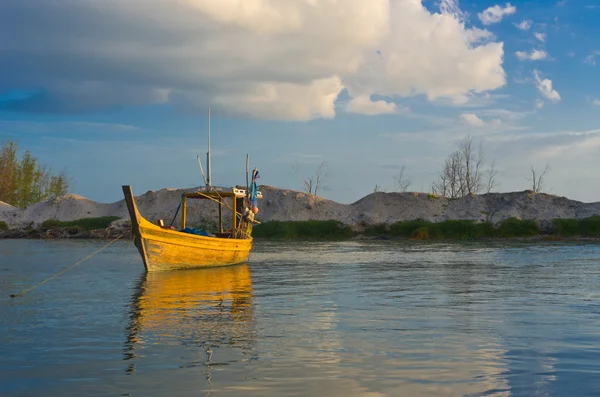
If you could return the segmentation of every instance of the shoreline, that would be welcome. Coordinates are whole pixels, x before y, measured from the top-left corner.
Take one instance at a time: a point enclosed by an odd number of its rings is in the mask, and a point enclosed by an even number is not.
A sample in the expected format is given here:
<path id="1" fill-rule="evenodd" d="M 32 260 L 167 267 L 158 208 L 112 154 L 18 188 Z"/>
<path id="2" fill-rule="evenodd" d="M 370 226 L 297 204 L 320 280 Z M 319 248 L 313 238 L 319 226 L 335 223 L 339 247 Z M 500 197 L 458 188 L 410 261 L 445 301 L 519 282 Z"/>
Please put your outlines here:
<path id="1" fill-rule="evenodd" d="M 395 235 L 371 235 L 360 232 L 355 232 L 351 235 L 346 236 L 316 237 L 303 236 L 295 237 L 268 237 L 262 236 L 252 238 L 256 241 L 312 241 L 316 242 L 337 241 L 401 241 L 424 242 L 496 242 L 513 241 L 550 243 L 557 242 L 600 242 L 600 237 L 580 236 L 562 236 L 554 234 L 544 233 L 531 236 L 498 237 L 480 237 L 466 238 L 462 237 L 424 238 L 417 238 Z M 130 227 L 110 227 L 102 229 L 84 230 L 74 227 L 66 227 L 64 228 L 38 229 L 20 229 L 0 230 L 0 240 L 18 239 L 37 240 L 89 240 L 111 240 L 120 236 L 124 240 L 132 238 Z"/>

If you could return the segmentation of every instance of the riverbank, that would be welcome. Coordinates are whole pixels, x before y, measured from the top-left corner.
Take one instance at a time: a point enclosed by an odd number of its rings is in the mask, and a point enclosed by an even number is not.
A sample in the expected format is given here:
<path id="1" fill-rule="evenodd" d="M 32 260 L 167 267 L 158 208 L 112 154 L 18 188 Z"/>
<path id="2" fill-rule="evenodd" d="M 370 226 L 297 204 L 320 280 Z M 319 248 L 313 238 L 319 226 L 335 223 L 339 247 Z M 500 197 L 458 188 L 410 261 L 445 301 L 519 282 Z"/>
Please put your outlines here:
<path id="1" fill-rule="evenodd" d="M 595 217 L 600 217 L 600 202 L 585 203 L 557 196 L 529 191 L 475 195 L 454 199 L 423 193 L 372 193 L 351 204 L 343 204 L 305 193 L 263 185 L 259 187 L 264 197 L 259 203 L 260 211 L 256 218 L 264 224 L 255 228 L 254 235 L 258 238 L 335 238 L 339 231 L 347 238 L 361 235 L 372 237 L 438 239 L 455 238 L 459 239 L 529 237 L 540 235 L 563 237 L 595 237 Z M 98 203 L 80 196 L 70 194 L 59 198 L 31 205 L 22 209 L 0 202 L 0 236 L 7 238 L 110 238 L 116 233 L 128 233 L 129 216 L 124 200 L 111 203 Z M 153 222 L 159 219 L 173 220 L 182 194 L 196 189 L 163 189 L 144 193 L 134 198 L 143 217 Z M 207 224 L 207 220 L 217 218 L 217 206 L 205 200 L 194 200 L 188 204 L 187 219 L 189 225 Z M 98 226 L 88 219 L 118 220 Z M 276 222 L 298 222 L 287 226 Z M 180 227 L 179 220 L 175 218 L 174 227 Z M 524 228 L 525 232 L 511 230 L 515 228 Z"/>

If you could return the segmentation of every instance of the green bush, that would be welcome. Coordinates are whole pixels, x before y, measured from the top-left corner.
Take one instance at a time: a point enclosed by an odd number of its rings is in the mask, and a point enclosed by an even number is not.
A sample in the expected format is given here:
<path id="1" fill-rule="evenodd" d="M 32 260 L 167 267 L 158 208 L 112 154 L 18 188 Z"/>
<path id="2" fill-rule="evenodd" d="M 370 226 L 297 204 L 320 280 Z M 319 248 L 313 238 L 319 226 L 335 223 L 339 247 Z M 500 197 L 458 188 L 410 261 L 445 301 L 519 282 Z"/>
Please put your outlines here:
<path id="1" fill-rule="evenodd" d="M 0 230 L 8 230 L 8 224 L 4 221 L 0 221 Z"/>
<path id="2" fill-rule="evenodd" d="M 348 238 L 354 236 L 351 228 L 338 221 L 333 220 L 323 221 L 310 220 L 308 221 L 271 221 L 253 227 L 253 237 L 261 238 L 290 239 L 294 238 L 339 239 Z"/>
<path id="3" fill-rule="evenodd" d="M 585 218 L 579 221 L 579 226 L 581 236 L 592 237 L 600 237 L 600 216 L 594 216 L 592 217 Z"/>
<path id="4" fill-rule="evenodd" d="M 388 235 L 389 233 L 389 228 L 387 224 L 383 223 L 379 224 L 371 225 L 365 227 L 365 229 L 363 233 L 364 234 L 368 236 L 381 236 Z"/>
<path id="5" fill-rule="evenodd" d="M 71 221 L 60 221 L 53 219 L 47 220 L 43 222 L 40 227 L 42 229 L 48 229 L 56 227 L 76 227 L 79 229 L 87 231 L 92 230 L 99 229 L 103 229 L 107 227 L 110 223 L 121 218 L 113 216 L 105 216 L 107 217 L 85 218 L 79 219 Z"/>
<path id="6" fill-rule="evenodd" d="M 419 227 L 412 232 L 409 238 L 413 240 L 428 240 L 430 239 L 430 235 L 428 227 Z"/>
<path id="7" fill-rule="evenodd" d="M 475 225 L 477 232 L 477 237 L 479 237 L 492 238 L 497 236 L 497 231 L 494 227 L 492 223 L 485 221 L 487 222 L 476 223 Z"/>
<path id="8" fill-rule="evenodd" d="M 389 234 L 393 236 L 410 237 L 415 230 L 423 227 L 428 228 L 434 224 L 431 222 L 421 219 L 409 221 L 402 221 L 396 222 L 390 225 L 389 230 Z"/>
<path id="9" fill-rule="evenodd" d="M 467 239 L 471 239 L 479 237 L 478 233 L 478 229 L 474 221 L 470 220 L 449 220 L 447 221 L 440 222 L 438 227 L 440 231 L 440 235 L 444 238 Z"/>
<path id="10" fill-rule="evenodd" d="M 497 236 L 506 238 L 519 237 L 530 237 L 535 236 L 540 234 L 540 229 L 535 220 L 522 220 L 512 217 L 501 222 L 497 230 Z"/>
<path id="11" fill-rule="evenodd" d="M 580 222 L 576 219 L 553 219 L 552 222 L 553 230 L 553 234 L 561 236 L 574 236 L 580 234 Z"/>

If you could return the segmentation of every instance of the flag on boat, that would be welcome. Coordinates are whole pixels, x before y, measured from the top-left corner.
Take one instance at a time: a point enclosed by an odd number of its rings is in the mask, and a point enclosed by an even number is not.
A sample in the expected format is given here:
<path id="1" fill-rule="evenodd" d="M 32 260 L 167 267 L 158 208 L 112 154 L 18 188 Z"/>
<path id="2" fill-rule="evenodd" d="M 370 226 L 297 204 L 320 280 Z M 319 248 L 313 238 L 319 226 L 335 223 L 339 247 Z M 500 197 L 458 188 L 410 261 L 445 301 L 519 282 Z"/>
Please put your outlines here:
<path id="1" fill-rule="evenodd" d="M 250 188 L 250 199 L 253 209 L 256 208 L 257 210 L 257 190 L 256 179 L 260 178 L 257 168 L 254 168 L 254 169 L 252 173 L 252 182 Z M 258 211 L 256 210 L 255 214 Z"/>

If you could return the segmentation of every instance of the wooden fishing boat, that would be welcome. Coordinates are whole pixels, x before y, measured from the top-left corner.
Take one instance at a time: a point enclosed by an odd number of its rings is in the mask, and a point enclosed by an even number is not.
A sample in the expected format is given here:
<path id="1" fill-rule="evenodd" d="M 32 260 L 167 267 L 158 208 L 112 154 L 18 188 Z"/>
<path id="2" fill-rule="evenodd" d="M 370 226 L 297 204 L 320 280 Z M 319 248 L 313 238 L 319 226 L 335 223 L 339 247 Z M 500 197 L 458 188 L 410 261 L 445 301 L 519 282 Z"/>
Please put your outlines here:
<path id="1" fill-rule="evenodd" d="M 246 156 L 246 189 L 215 187 L 211 183 L 210 140 L 210 107 L 207 120 L 208 151 L 206 161 L 207 173 L 205 174 L 198 155 L 198 163 L 206 186 L 189 193 L 183 194 L 175 216 L 181 211 L 180 229 L 176 230 L 170 225 L 166 227 L 161 219 L 156 225 L 142 217 L 139 212 L 130 186 L 122 186 L 131 221 L 132 233 L 135 245 L 139 251 L 147 271 L 158 271 L 223 266 L 243 263 L 247 261 L 252 245 L 252 223 L 259 223 L 254 220 L 254 214 L 258 213 L 257 200 L 263 196 L 257 189 L 256 181 L 259 177 L 258 169 L 254 168 L 250 185 L 249 181 L 249 155 Z M 211 234 L 204 231 L 186 227 L 187 203 L 189 199 L 210 200 L 218 204 L 218 218 L 219 231 Z M 223 209 L 231 211 L 231 227 L 228 232 L 223 231 Z"/>
<path id="2" fill-rule="evenodd" d="M 158 271 L 223 266 L 243 263 L 247 261 L 252 247 L 252 238 L 251 233 L 254 214 L 248 207 L 244 208 L 244 200 L 248 197 L 246 190 L 235 188 L 224 188 L 207 186 L 190 193 L 183 194 L 180 205 L 181 213 L 180 228 L 176 230 L 170 226 L 165 226 L 161 221 L 157 224 L 153 223 L 141 216 L 136 204 L 131 187 L 127 185 L 122 187 L 131 220 L 132 236 L 142 258 L 146 271 Z M 204 233 L 195 229 L 186 227 L 187 203 L 188 199 L 201 199 L 214 201 L 219 207 L 219 223 L 220 231 L 212 234 Z M 223 232 L 223 207 L 230 209 L 232 214 L 230 231 Z M 254 197 L 261 198 L 261 193 L 257 192 Z"/>

